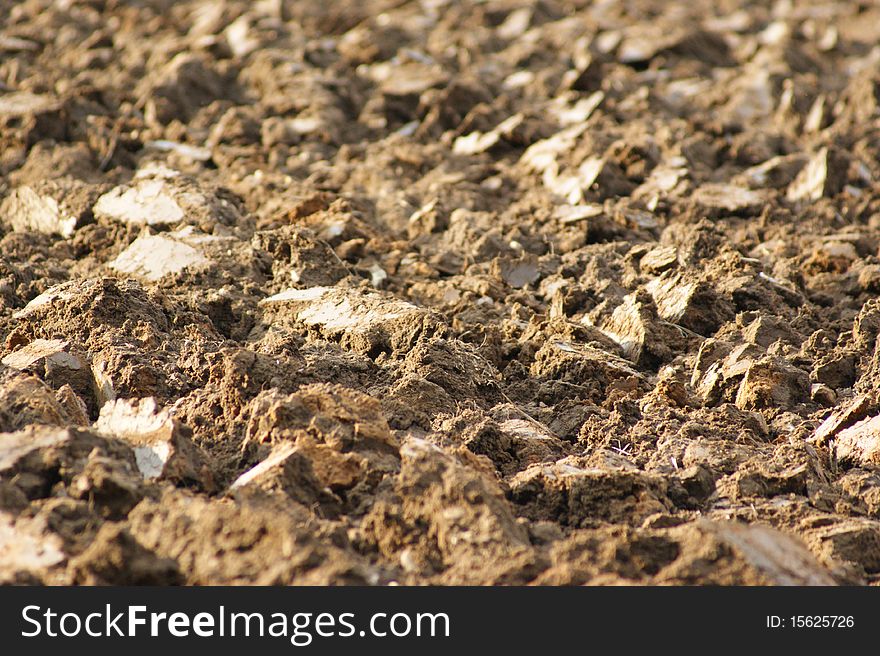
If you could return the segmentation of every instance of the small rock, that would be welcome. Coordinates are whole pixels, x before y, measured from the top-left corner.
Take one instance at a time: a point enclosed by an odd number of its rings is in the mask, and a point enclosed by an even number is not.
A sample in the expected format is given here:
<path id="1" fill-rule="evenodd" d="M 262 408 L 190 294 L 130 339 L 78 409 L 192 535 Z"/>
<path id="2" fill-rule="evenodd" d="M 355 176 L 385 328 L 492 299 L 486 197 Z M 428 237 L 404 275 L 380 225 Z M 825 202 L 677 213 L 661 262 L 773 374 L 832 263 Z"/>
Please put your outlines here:
<path id="1" fill-rule="evenodd" d="M 380 293 L 351 289 L 343 289 L 331 287 L 313 287 L 304 289 L 290 289 L 260 301 L 271 323 L 291 314 L 294 322 L 315 331 L 322 338 L 335 340 L 359 353 L 366 354 L 410 345 L 418 335 L 437 332 L 440 326 L 439 321 L 432 313 L 407 302 Z"/>
<path id="2" fill-rule="evenodd" d="M 598 58 L 586 55 L 579 64 L 578 68 L 567 71 L 562 80 L 560 89 L 584 92 L 602 93 L 598 90 L 601 85 L 603 79 L 604 67 L 602 63 Z M 604 93 L 602 97 L 604 100 Z"/>
<path id="3" fill-rule="evenodd" d="M 336 45 L 338 52 L 346 60 L 351 62 L 355 65 L 364 64 L 391 59 L 405 41 L 406 33 L 393 23 L 386 25 L 375 19 L 375 21 L 365 21 L 341 35 Z"/>
<path id="4" fill-rule="evenodd" d="M 138 469 L 146 480 L 164 479 L 183 484 L 196 483 L 208 489 L 213 489 L 213 481 L 203 453 L 191 441 L 191 430 L 172 417 L 168 409 L 158 410 L 155 399 L 148 397 L 140 400 L 129 400 L 121 399 L 107 403 L 102 408 L 94 429 L 98 432 L 121 439 L 130 444 L 134 452 Z"/>
<path id="5" fill-rule="evenodd" d="M 656 306 L 658 315 L 664 320 L 681 326 L 700 335 L 707 336 L 716 332 L 724 322 L 732 317 L 733 311 L 719 296 L 708 283 L 687 279 L 683 273 L 668 272 L 646 284 L 645 289 L 652 297 Z"/>
<path id="6" fill-rule="evenodd" d="M 494 275 L 502 280 L 508 285 L 514 288 L 523 288 L 535 282 L 540 278 L 539 263 L 536 256 L 526 254 L 518 258 L 497 258 L 493 261 L 492 270 Z"/>
<path id="7" fill-rule="evenodd" d="M 54 389 L 59 389 L 67 385 L 91 405 L 95 396 L 95 384 L 88 361 L 74 350 L 67 341 L 37 339 L 20 349 L 6 355 L 0 362 L 14 369 L 36 375 Z"/>
<path id="8" fill-rule="evenodd" d="M 810 160 L 788 187 L 787 194 L 788 200 L 792 202 L 803 201 L 816 201 L 824 197 L 835 196 L 842 188 L 846 181 L 848 164 L 845 158 L 837 151 L 825 147 L 818 151 Z"/>
<path id="9" fill-rule="evenodd" d="M 187 269 L 194 270 L 207 268 L 212 263 L 202 253 L 191 246 L 171 236 L 161 235 L 141 235 L 113 261 L 108 264 L 108 268 L 151 282 L 157 281 L 169 274 L 175 274 Z"/>
<path id="10" fill-rule="evenodd" d="M 282 443 L 275 447 L 267 458 L 237 478 L 229 488 L 230 492 L 238 492 L 259 490 L 265 492 L 279 491 L 288 495 L 291 499 L 309 507 L 317 504 L 323 507 L 325 511 L 333 508 L 337 501 L 327 488 L 318 480 L 312 468 L 310 459 L 295 445 L 290 443 Z"/>
<path id="11" fill-rule="evenodd" d="M 692 385 L 705 402 L 712 403 L 720 401 L 723 394 L 734 384 L 738 386 L 753 361 L 764 354 L 764 350 L 752 344 L 742 344 L 735 346 L 729 343 L 711 338 L 702 343 L 695 362 L 691 380 Z"/>
<path id="12" fill-rule="evenodd" d="M 279 444 L 285 442 L 300 442 L 305 436 L 310 442 L 325 444 L 341 453 L 355 452 L 360 453 L 373 452 L 397 455 L 399 445 L 391 432 L 378 400 L 364 393 L 338 385 L 314 384 L 304 386 L 292 394 L 285 396 L 273 391 L 262 392 L 252 403 L 252 412 L 246 431 L 245 444 Z"/>
<path id="13" fill-rule="evenodd" d="M 13 314 L 13 319 L 25 319 L 41 311 L 51 307 L 56 303 L 61 304 L 74 300 L 77 296 L 80 285 L 75 281 L 69 281 L 51 287 L 28 302 L 26 306 Z"/>
<path id="14" fill-rule="evenodd" d="M 768 347 L 775 342 L 779 340 L 789 343 L 795 343 L 798 339 L 787 323 L 769 315 L 761 314 L 743 330 L 743 336 L 747 342 L 764 347 Z"/>
<path id="15" fill-rule="evenodd" d="M 394 97 L 418 96 L 431 88 L 440 87 L 448 83 L 448 74 L 444 72 L 442 68 L 430 62 L 409 61 L 411 62 L 384 62 L 370 67 L 370 76 L 378 83 L 383 95 Z"/>
<path id="16" fill-rule="evenodd" d="M 677 505 L 683 505 L 687 507 L 697 507 L 708 499 L 715 490 L 716 486 L 715 478 L 710 470 L 701 465 L 692 465 L 679 471 L 676 478 L 688 496 L 684 499 L 673 498 Z M 670 497 L 674 492 L 670 490 Z"/>
<path id="17" fill-rule="evenodd" d="M 141 170 L 131 183 L 117 187 L 99 197 L 93 208 L 95 218 L 126 223 L 153 226 L 175 225 L 183 222 L 194 223 L 208 233 L 212 232 L 215 224 L 233 225 L 240 218 L 237 208 L 225 198 L 199 186 L 195 182 L 173 170 L 157 167 Z"/>
<path id="18" fill-rule="evenodd" d="M 135 465 L 127 460 L 121 460 L 104 454 L 104 450 L 99 447 L 90 452 L 80 471 L 70 482 L 67 493 L 73 498 L 83 500 L 98 510 L 105 519 L 114 520 L 124 519 L 128 513 L 144 497 L 143 480 Z"/>
<path id="19" fill-rule="evenodd" d="M 578 167 L 577 174 L 578 183 L 581 189 L 585 192 L 595 188 L 600 199 L 604 199 L 619 196 L 623 196 L 631 193 L 635 186 L 628 180 L 618 164 L 607 158 L 589 158 Z"/>
<path id="20" fill-rule="evenodd" d="M 115 401 L 117 396 L 113 378 L 108 371 L 108 360 L 103 358 L 97 358 L 92 367 L 92 372 L 95 382 L 95 396 L 100 409 L 109 402 Z"/>
<path id="21" fill-rule="evenodd" d="M 827 100 L 825 94 L 820 94 L 816 99 L 804 120 L 802 129 L 806 133 L 815 133 L 820 131 L 827 123 L 826 119 L 827 113 Z"/>
<path id="22" fill-rule="evenodd" d="M 35 367 L 49 375 L 55 370 L 79 371 L 87 367 L 87 363 L 80 357 L 70 352 L 68 342 L 61 340 L 53 340 L 37 339 L 20 349 L 5 356 L 0 362 L 19 371 L 34 371 Z"/>
<path id="23" fill-rule="evenodd" d="M 650 250 L 643 256 L 639 262 L 640 269 L 647 273 L 659 274 L 677 265 L 678 259 L 678 253 L 677 248 L 670 246 L 667 247 L 659 246 Z"/>
<path id="24" fill-rule="evenodd" d="M 89 408 L 80 396 L 68 384 L 64 384 L 55 392 L 56 400 L 69 417 L 74 425 L 83 426 L 87 426 L 91 423 L 89 417 Z"/>
<path id="25" fill-rule="evenodd" d="M 868 394 L 860 394 L 852 399 L 846 406 L 836 410 L 820 424 L 809 441 L 818 444 L 825 444 L 843 430 L 866 418 L 877 409 L 876 404 Z"/>
<path id="26" fill-rule="evenodd" d="M 633 24 L 625 30 L 621 43 L 617 50 L 617 57 L 623 64 L 641 64 L 649 61 L 661 53 L 690 58 L 716 66 L 728 66 L 732 63 L 729 46 L 719 34 L 701 29 L 685 29 L 683 25 L 662 27 L 657 24 Z"/>
<path id="27" fill-rule="evenodd" d="M 880 519 L 880 472 L 857 468 L 845 472 L 835 481 L 835 485 L 854 507 L 864 511 L 866 516 L 876 519 Z"/>
<path id="28" fill-rule="evenodd" d="M 880 465 L 880 416 L 875 416 L 857 422 L 851 426 L 840 431 L 834 438 L 834 450 L 837 458 L 843 465 L 858 466 Z"/>
<path id="29" fill-rule="evenodd" d="M 633 191 L 633 199 L 644 201 L 646 208 L 653 211 L 657 206 L 661 199 L 668 197 L 676 198 L 682 195 L 689 187 L 688 179 L 690 174 L 687 158 L 682 157 L 674 157 L 656 166 L 644 182 Z"/>
<path id="30" fill-rule="evenodd" d="M 865 265 L 860 269 L 858 276 L 858 284 L 862 291 L 874 293 L 880 292 L 880 265 Z"/>
<path id="31" fill-rule="evenodd" d="M 633 367 L 631 362 L 610 352 L 617 344 L 610 340 L 609 350 L 602 349 L 586 344 L 573 343 L 561 340 L 548 340 L 535 355 L 535 359 L 530 370 L 531 376 L 550 381 L 557 380 L 570 384 L 575 384 L 586 390 L 598 384 L 597 395 L 604 397 L 605 388 L 616 381 L 632 381 L 643 382 L 645 377 Z"/>
<path id="32" fill-rule="evenodd" d="M 38 519 L 16 518 L 6 512 L 0 512 L 0 585 L 33 583 L 44 570 L 62 563 L 67 557 L 62 550 L 62 541 L 58 536 L 50 532 L 43 521 Z"/>
<path id="33" fill-rule="evenodd" d="M 185 214 L 166 180 L 155 179 L 153 180 L 141 180 L 133 186 L 118 187 L 100 197 L 94 207 L 94 216 L 124 222 L 152 225 L 174 224 L 181 221 Z"/>
<path id="34" fill-rule="evenodd" d="M 71 236 L 75 231 L 91 214 L 91 206 L 98 194 L 95 187 L 67 178 L 18 187 L 0 204 L 0 219 L 15 231 L 33 231 L 48 234 L 56 234 L 66 238 Z"/>
<path id="35" fill-rule="evenodd" d="M 497 35 L 501 38 L 506 40 L 515 39 L 523 35 L 529 28 L 533 19 L 534 13 L 534 9 L 530 7 L 522 7 L 511 12 L 501 24 L 497 27 Z"/>
<path id="36" fill-rule="evenodd" d="M 27 472 L 39 469 L 35 465 L 43 460 L 41 452 L 62 448 L 70 442 L 72 436 L 66 431 L 40 428 L 22 432 L 12 433 L 0 433 L 0 474 L 5 478 L 20 477 L 17 483 L 20 489 L 30 498 L 43 491 L 44 478 L 38 473 L 33 473 L 28 477 Z"/>
<path id="37" fill-rule="evenodd" d="M 809 399 L 811 387 L 808 374 L 779 358 L 768 356 L 750 363 L 736 395 L 736 406 L 743 409 L 786 408 Z"/>
<path id="38" fill-rule="evenodd" d="M 809 472 L 807 463 L 780 469 L 766 466 L 754 468 L 742 467 L 732 475 L 718 482 L 717 490 L 719 496 L 737 500 L 741 500 L 745 498 L 770 498 L 782 495 L 793 494 L 806 496 Z"/>
<path id="39" fill-rule="evenodd" d="M 646 291 L 626 296 L 623 302 L 601 326 L 602 331 L 620 345 L 626 357 L 642 366 L 656 367 L 673 359 L 676 352 L 684 347 L 690 338 L 683 330 L 663 320 L 659 316 L 652 297 Z"/>
<path id="40" fill-rule="evenodd" d="M 499 422 L 498 428 L 502 438 L 508 440 L 512 450 L 516 455 L 518 469 L 534 464 L 555 460 L 563 456 L 566 450 L 564 443 L 544 426 L 536 421 L 519 418 L 512 418 Z"/>

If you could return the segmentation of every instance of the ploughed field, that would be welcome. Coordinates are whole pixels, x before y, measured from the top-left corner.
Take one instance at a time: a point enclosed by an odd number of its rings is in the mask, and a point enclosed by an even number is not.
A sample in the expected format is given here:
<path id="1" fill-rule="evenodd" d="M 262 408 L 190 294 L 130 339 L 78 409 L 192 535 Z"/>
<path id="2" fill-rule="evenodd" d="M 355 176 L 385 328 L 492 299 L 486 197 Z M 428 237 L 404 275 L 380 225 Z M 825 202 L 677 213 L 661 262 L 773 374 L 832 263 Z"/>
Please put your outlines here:
<path id="1" fill-rule="evenodd" d="M 362 0 L 0 1 L 0 583 L 101 584 L 878 584 L 880 570 L 880 6 L 870 2 L 796 1 Z"/>

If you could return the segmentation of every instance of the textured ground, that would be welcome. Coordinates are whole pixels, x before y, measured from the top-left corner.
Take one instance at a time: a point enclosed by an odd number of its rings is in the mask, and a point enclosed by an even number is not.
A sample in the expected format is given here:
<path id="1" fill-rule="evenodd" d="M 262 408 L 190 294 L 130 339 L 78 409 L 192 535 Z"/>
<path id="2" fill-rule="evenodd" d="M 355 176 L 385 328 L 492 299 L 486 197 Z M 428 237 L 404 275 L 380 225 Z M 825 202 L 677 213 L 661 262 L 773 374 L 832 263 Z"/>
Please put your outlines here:
<path id="1" fill-rule="evenodd" d="M 94 583 L 543 584 L 877 584 L 880 573 L 880 9 L 871 2 L 464 0 L 0 1 L 0 582 Z"/>

